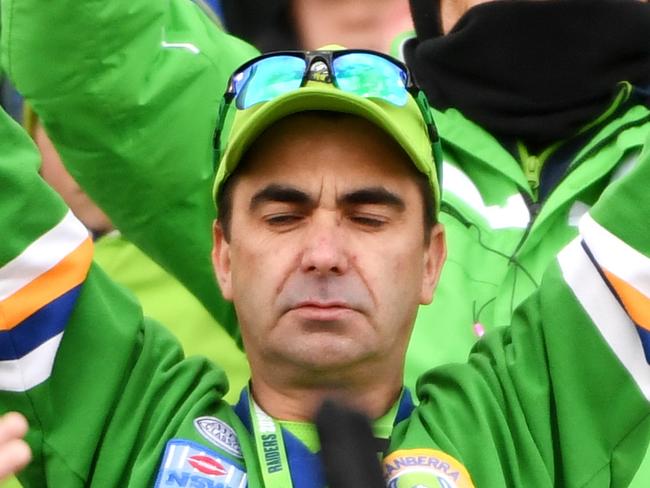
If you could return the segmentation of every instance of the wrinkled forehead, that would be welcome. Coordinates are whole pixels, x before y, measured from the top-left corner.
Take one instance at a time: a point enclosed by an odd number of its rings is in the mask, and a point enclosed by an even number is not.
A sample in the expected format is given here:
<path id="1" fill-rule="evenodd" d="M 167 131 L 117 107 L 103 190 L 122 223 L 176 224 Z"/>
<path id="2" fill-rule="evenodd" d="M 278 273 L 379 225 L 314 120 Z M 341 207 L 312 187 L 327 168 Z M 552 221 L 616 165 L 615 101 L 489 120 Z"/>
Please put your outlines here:
<path id="1" fill-rule="evenodd" d="M 371 122 L 357 116 L 332 112 L 303 112 L 286 117 L 266 129 L 252 144 L 242 158 L 236 172 L 242 175 L 271 174 L 288 178 L 306 173 L 311 175 L 315 179 L 335 176 L 342 180 L 362 175 L 375 181 L 385 179 L 397 175 L 418 173 L 410 158 L 392 136 Z"/>

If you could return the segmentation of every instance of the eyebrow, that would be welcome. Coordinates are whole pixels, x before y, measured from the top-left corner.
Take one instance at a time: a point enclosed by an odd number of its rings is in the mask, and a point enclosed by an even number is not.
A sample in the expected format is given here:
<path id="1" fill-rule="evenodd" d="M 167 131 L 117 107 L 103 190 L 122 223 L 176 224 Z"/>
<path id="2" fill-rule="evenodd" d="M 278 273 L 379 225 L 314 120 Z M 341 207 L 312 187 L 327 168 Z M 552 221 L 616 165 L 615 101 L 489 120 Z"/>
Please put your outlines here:
<path id="1" fill-rule="evenodd" d="M 257 192 L 251 199 L 250 210 L 253 211 L 261 205 L 268 202 L 275 202 L 290 203 L 302 205 L 314 204 L 313 200 L 306 192 L 299 190 L 294 187 L 287 186 L 276 184 L 271 184 Z"/>
<path id="2" fill-rule="evenodd" d="M 394 193 L 381 186 L 364 188 L 350 192 L 341 196 L 339 199 L 338 203 L 348 206 L 359 205 L 383 205 L 393 207 L 400 211 L 404 211 L 406 207 L 404 200 Z"/>
<path id="3" fill-rule="evenodd" d="M 393 207 L 400 211 L 404 211 L 406 207 L 404 200 L 394 193 L 381 186 L 363 188 L 346 193 L 337 199 L 337 204 L 345 206 L 364 205 L 384 205 Z M 271 184 L 256 193 L 251 199 L 250 210 L 253 211 L 264 203 L 273 202 L 289 203 L 307 206 L 315 206 L 315 200 L 307 193 L 294 187 L 276 184 Z"/>

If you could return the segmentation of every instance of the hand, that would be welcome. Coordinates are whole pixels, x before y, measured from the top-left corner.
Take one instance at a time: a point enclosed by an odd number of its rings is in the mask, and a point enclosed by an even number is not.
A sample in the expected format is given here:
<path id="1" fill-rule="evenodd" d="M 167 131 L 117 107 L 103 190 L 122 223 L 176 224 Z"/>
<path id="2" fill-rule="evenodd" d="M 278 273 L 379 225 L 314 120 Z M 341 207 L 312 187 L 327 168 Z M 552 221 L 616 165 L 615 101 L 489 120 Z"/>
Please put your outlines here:
<path id="1" fill-rule="evenodd" d="M 23 438 L 27 432 L 28 428 L 28 424 L 25 418 L 21 414 L 14 412 L 10 412 L 0 417 L 0 481 L 1 481 L 25 467 L 31 461 L 31 450 Z"/>

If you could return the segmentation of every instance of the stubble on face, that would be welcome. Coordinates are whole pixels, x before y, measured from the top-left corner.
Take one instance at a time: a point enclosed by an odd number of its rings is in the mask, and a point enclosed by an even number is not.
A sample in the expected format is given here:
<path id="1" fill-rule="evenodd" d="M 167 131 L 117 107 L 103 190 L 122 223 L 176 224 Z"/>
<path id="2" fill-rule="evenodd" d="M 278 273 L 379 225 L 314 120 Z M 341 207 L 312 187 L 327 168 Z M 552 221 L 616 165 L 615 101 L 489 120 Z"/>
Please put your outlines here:
<path id="1" fill-rule="evenodd" d="M 331 118 L 303 113 L 280 122 L 260 138 L 247 155 L 245 168 L 238 177 L 233 193 L 232 235 L 229 250 L 232 266 L 232 292 L 253 372 L 284 371 L 293 376 L 293 380 L 313 382 L 315 374 L 325 381 L 341 381 L 341 375 L 353 374 L 401 376 L 404 352 L 418 305 L 421 301 L 422 264 L 425 251 L 422 222 L 422 202 L 412 176 L 414 170 L 401 148 L 376 127 L 362 119 L 346 116 Z M 402 202 L 401 206 L 390 199 L 391 195 Z"/>

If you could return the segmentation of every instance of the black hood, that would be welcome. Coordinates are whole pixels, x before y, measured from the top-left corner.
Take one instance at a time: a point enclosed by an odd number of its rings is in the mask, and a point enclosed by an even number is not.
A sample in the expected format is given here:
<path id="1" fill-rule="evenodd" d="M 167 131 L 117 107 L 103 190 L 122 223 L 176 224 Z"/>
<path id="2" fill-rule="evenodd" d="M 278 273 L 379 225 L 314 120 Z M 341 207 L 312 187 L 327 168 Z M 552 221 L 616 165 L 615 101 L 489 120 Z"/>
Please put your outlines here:
<path id="1" fill-rule="evenodd" d="M 532 144 L 544 144 L 568 137 L 602 113 L 612 101 L 619 82 L 624 81 L 643 87 L 650 85 L 650 4 L 634 0 L 496 0 L 478 5 L 467 12 L 447 35 L 442 35 L 438 3 L 432 0 L 410 0 L 418 39 L 408 43 L 405 54 L 408 63 L 433 106 L 441 110 L 454 107 L 496 136 L 520 138 Z"/>

